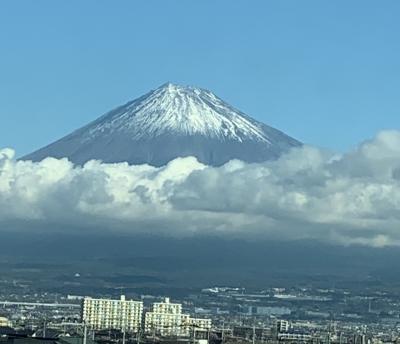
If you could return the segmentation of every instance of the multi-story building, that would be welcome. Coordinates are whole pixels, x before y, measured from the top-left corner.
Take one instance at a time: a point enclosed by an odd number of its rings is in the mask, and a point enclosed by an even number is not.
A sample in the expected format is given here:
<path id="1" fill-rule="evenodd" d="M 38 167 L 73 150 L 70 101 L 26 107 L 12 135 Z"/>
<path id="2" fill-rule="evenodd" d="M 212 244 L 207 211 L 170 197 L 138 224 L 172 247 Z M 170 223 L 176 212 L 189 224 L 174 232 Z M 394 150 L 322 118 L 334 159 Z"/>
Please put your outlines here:
<path id="1" fill-rule="evenodd" d="M 0 317 L 0 327 L 7 327 L 11 326 L 11 322 L 8 319 L 8 318 L 1 316 Z"/>
<path id="2" fill-rule="evenodd" d="M 295 343 L 303 343 L 312 341 L 312 336 L 308 334 L 296 333 L 278 333 L 278 340 L 281 341 L 287 341 Z"/>
<path id="3" fill-rule="evenodd" d="M 285 320 L 277 320 L 276 323 L 276 327 L 278 332 L 280 333 L 287 332 L 289 329 L 289 322 Z"/>
<path id="4" fill-rule="evenodd" d="M 201 318 L 190 318 L 188 319 L 189 323 L 189 327 L 194 328 L 192 329 L 197 330 L 201 331 L 203 330 L 207 331 L 211 329 L 211 325 L 212 325 L 211 319 Z"/>
<path id="5" fill-rule="evenodd" d="M 155 334 L 163 336 L 190 336 L 191 331 L 202 330 L 209 330 L 211 327 L 211 319 L 198 319 L 192 318 L 187 314 L 182 314 L 182 305 L 180 304 L 170 302 L 169 298 L 166 298 L 164 302 L 154 303 L 151 311 L 146 313 L 145 318 L 145 332 L 151 334 L 155 335 Z"/>
<path id="6" fill-rule="evenodd" d="M 152 311 L 146 312 L 145 317 L 145 332 L 152 334 L 157 334 L 163 336 L 170 336 L 174 335 L 179 336 L 185 336 L 189 334 L 187 326 L 189 317 L 189 315 L 182 314 L 182 305 L 180 304 L 170 302 L 169 298 L 165 298 L 165 302 L 154 303 L 152 307 Z"/>
<path id="7" fill-rule="evenodd" d="M 121 296 L 120 300 L 106 299 L 96 299 L 88 297 L 84 298 L 82 306 L 82 319 L 88 327 L 95 330 L 108 329 L 117 329 L 129 332 L 138 332 L 141 326 L 143 310 L 143 301 L 126 300 L 125 296 Z"/>

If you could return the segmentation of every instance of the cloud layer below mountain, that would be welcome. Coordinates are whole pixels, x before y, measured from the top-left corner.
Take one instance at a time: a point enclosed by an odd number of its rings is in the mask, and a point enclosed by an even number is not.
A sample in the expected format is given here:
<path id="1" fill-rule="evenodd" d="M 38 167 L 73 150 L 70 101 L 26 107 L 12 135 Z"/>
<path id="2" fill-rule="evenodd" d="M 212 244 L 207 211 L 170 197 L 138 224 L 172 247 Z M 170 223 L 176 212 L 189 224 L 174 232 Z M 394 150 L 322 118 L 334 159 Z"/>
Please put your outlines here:
<path id="1" fill-rule="evenodd" d="M 232 161 L 221 167 L 215 168 L 202 165 L 192 157 L 176 159 L 163 167 L 157 168 L 146 165 L 130 166 L 126 163 L 104 164 L 98 161 L 90 161 L 81 167 L 75 166 L 66 159 L 48 158 L 38 163 L 15 160 L 12 149 L 0 149 L 0 229 L 13 230 L 17 223 L 23 223 L 24 230 L 34 230 L 38 227 L 48 230 L 59 228 L 78 228 L 83 231 L 110 230 L 133 233 L 152 232 L 178 236 L 185 236 L 197 233 L 209 233 L 250 238 L 285 239 L 313 239 L 346 245 L 357 244 L 376 246 L 400 245 L 400 131 L 381 131 L 374 139 L 364 142 L 352 151 L 344 154 L 336 154 L 308 146 L 294 149 L 279 160 L 257 164 L 247 164 L 240 161 Z"/>

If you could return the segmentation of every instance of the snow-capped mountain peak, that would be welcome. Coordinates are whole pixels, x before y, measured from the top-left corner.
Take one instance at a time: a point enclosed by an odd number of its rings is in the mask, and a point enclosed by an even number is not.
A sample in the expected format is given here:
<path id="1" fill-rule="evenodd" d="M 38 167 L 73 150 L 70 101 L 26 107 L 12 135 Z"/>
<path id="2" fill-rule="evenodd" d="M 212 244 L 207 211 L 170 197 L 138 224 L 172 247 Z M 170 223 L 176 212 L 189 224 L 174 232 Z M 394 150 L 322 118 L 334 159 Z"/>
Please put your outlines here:
<path id="1" fill-rule="evenodd" d="M 166 83 L 145 96 L 134 101 L 121 108 L 116 114 L 114 110 L 103 117 L 101 121 L 91 128 L 88 133 L 90 137 L 107 133 L 111 134 L 117 132 L 129 133 L 135 139 L 156 137 L 168 133 L 178 135 L 202 135 L 212 138 L 236 140 L 240 142 L 244 140 L 256 140 L 268 143 L 269 139 L 262 130 L 262 124 L 249 118 L 220 99 L 210 91 L 188 86 L 182 86 L 170 83 Z"/>
<path id="2" fill-rule="evenodd" d="M 259 162 L 276 158 L 292 147 L 300 145 L 301 143 L 277 130 L 251 118 L 222 100 L 210 91 L 199 88 L 166 83 L 158 88 L 105 114 L 94 121 L 59 140 L 33 153 L 22 158 L 37 161 L 49 156 L 60 158 L 65 157 L 78 164 L 82 164 L 91 159 L 97 159 L 106 162 L 127 162 L 131 164 L 139 164 L 146 163 L 157 166 L 161 166 L 178 157 L 193 156 L 203 163 L 210 165 L 221 165 L 232 159 L 238 159 L 248 162 Z"/>

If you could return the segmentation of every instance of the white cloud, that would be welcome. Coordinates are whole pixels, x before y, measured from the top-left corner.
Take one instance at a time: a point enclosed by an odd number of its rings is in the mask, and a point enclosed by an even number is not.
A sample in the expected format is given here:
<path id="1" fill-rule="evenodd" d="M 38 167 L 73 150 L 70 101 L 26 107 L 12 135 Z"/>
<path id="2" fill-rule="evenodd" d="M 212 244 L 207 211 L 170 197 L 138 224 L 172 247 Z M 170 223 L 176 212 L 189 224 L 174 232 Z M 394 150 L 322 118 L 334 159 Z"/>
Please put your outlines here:
<path id="1" fill-rule="evenodd" d="M 221 235 L 242 235 L 252 238 L 264 237 L 278 239 L 314 239 L 344 244 L 358 244 L 375 246 L 398 245 L 400 241 L 400 131 L 382 131 L 372 140 L 362 143 L 356 150 L 340 155 L 307 146 L 293 150 L 278 160 L 259 164 L 248 164 L 238 161 L 232 161 L 219 168 L 204 166 L 193 158 L 178 158 L 160 169 L 146 165 L 130 166 L 125 163 L 115 164 L 104 164 L 98 161 L 90 161 L 82 167 L 73 166 L 68 160 L 48 158 L 39 163 L 13 160 L 14 152 L 9 149 L 0 150 L 0 222 L 8 225 L 23 220 L 28 230 L 32 223 L 40 223 L 51 228 L 58 226 L 91 230 L 104 229 L 132 232 L 151 231 L 176 235 L 190 235 L 194 233 L 217 233 Z"/>

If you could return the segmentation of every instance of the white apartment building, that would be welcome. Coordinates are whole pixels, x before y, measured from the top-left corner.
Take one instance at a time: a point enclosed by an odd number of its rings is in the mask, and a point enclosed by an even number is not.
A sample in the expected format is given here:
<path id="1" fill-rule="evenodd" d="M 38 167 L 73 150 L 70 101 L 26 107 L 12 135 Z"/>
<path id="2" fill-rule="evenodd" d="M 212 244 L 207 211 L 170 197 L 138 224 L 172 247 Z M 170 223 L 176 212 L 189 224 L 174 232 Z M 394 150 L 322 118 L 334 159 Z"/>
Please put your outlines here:
<path id="1" fill-rule="evenodd" d="M 189 318 L 189 326 L 195 330 L 198 331 L 207 331 L 211 329 L 212 322 L 211 324 L 211 319 L 201 318 Z"/>
<path id="2" fill-rule="evenodd" d="M 96 330 L 107 329 L 117 329 L 129 332 L 138 332 L 141 326 L 143 310 L 143 301 L 126 300 L 122 294 L 120 300 L 106 299 L 96 299 L 88 297 L 84 298 L 82 306 L 82 319 L 90 329 Z"/>
<path id="3" fill-rule="evenodd" d="M 0 316 L 0 327 L 7 327 L 11 326 L 11 323 L 8 318 Z"/>
<path id="4" fill-rule="evenodd" d="M 278 320 L 277 319 L 276 324 L 277 331 L 281 333 L 286 332 L 289 330 L 289 322 L 285 320 Z"/>
<path id="5" fill-rule="evenodd" d="M 145 318 L 145 332 L 149 334 L 165 336 L 174 336 L 185 337 L 190 335 L 191 331 L 203 330 L 203 331 L 211 329 L 211 319 L 198 319 L 192 318 L 187 314 L 182 314 L 182 305 L 180 304 L 170 302 L 169 298 L 166 298 L 164 302 L 154 303 L 151 311 L 146 313 Z"/>

